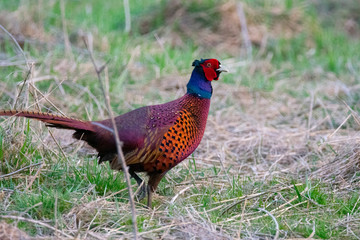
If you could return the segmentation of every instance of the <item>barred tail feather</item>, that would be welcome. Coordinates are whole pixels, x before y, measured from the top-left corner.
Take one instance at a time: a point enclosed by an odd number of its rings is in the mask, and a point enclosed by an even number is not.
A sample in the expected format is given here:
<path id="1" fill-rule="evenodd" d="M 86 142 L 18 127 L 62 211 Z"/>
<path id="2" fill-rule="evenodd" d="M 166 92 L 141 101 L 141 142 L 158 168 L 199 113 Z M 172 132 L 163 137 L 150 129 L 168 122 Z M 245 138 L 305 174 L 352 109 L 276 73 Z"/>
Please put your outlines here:
<path id="1" fill-rule="evenodd" d="M 47 123 L 48 126 L 58 128 L 78 130 L 93 131 L 94 131 L 94 127 L 90 122 L 72 118 L 64 117 L 62 116 L 49 113 L 45 113 L 36 111 L 18 110 L 0 110 L 0 116 L 9 116 L 22 117 L 34 119 Z"/>

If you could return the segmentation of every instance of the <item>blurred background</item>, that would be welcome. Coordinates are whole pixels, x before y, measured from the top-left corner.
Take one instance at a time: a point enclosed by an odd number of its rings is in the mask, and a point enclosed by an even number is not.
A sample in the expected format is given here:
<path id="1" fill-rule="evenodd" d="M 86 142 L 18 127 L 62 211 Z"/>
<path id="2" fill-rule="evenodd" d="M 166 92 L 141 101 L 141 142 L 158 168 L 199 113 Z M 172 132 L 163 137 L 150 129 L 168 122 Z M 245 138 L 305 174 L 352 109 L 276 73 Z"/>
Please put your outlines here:
<path id="1" fill-rule="evenodd" d="M 0 6 L 0 108 L 41 110 L 89 120 L 98 120 L 108 118 L 100 86 L 89 52 L 91 51 L 98 66 L 106 66 L 103 73 L 114 113 L 121 114 L 144 105 L 164 103 L 182 96 L 191 72 L 193 59 L 216 58 L 231 71 L 212 83 L 214 90 L 208 123 L 204 139 L 193 156 L 171 171 L 160 185 L 153 214 L 138 205 L 138 226 L 144 237 L 157 238 L 243 239 L 305 238 L 360 239 L 360 195 L 359 145 L 360 53 L 360 2 L 356 0 L 274 0 L 270 1 L 175 0 L 88 0 L 2 0 Z M 71 139 L 71 132 L 49 131 L 42 124 L 25 121 L 3 120 L 0 124 L 0 174 L 11 174 L 19 169 L 26 169 L 10 177 L 0 177 L 0 212 L 2 216 L 23 216 L 50 224 L 72 237 L 79 233 L 80 239 L 126 238 L 131 236 L 131 226 L 125 191 L 105 199 L 101 198 L 111 192 L 121 191 L 125 186 L 122 174 L 113 172 L 105 165 L 98 166 L 93 150 Z M 34 236 L 54 237 L 54 231 L 34 224 L 4 217 L 16 233 L 18 227 Z"/>
<path id="2" fill-rule="evenodd" d="M 94 51 L 100 65 L 106 62 L 108 67 L 112 97 L 116 103 L 124 101 L 128 88 L 139 86 L 143 87 L 153 80 L 165 87 L 185 86 L 175 76 L 189 73 L 193 59 L 215 57 L 221 60 L 231 68 L 233 75 L 223 75 L 223 82 L 272 92 L 281 79 L 292 77 L 300 77 L 299 81 L 313 80 L 320 74 L 338 75 L 352 70 L 357 71 L 359 29 L 359 2 L 354 0 L 337 1 L 333 0 L 325 1 L 318 0 L 298 1 L 286 0 L 282 1 L 204 1 L 198 0 L 144 1 L 138 0 L 130 1 L 68 1 L 64 0 L 36 1 L 17 0 L 1 2 L 0 24 L 10 33 L 24 51 L 28 61 L 34 64 L 34 69 L 31 74 L 40 89 L 46 91 L 49 85 L 63 82 L 62 86 L 52 89 L 54 98 L 59 90 L 64 96 L 66 85 L 78 92 L 80 87 L 95 85 L 93 70 L 84 41 L 88 42 L 90 50 Z M 1 34 L 2 91 L 0 102 L 11 105 L 9 95 L 24 76 L 20 73 L 24 57 L 9 35 L 2 29 Z M 71 103 L 69 113 L 85 106 L 75 101 L 88 98 L 89 94 L 76 95 L 73 102 L 66 93 L 64 104 Z M 300 95 L 303 90 L 294 85 L 286 90 Z M 143 95 L 132 101 L 143 105 Z M 349 81 L 349 74 L 339 79 L 342 83 Z M 335 87 L 334 92 L 342 88 L 339 82 Z M 162 93 L 159 98 L 168 97 Z M 99 96 L 95 89 L 94 95 Z"/>

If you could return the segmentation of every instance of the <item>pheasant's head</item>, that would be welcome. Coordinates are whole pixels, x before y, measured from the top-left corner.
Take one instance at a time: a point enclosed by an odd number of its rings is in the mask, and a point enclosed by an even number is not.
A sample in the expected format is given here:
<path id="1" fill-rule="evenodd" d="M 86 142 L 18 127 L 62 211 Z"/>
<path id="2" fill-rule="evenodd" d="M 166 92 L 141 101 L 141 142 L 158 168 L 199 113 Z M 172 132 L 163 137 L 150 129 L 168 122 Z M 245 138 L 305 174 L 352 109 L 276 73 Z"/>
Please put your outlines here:
<path id="1" fill-rule="evenodd" d="M 226 68 L 223 68 L 218 60 L 214 59 L 203 59 L 199 60 L 195 60 L 192 65 L 195 67 L 192 74 L 189 82 L 187 85 L 187 94 L 194 94 L 201 98 L 205 98 L 210 99 L 212 94 L 212 90 L 211 81 L 214 80 L 218 80 L 221 72 L 227 72 Z"/>
<path id="2" fill-rule="evenodd" d="M 220 62 L 216 59 L 202 59 L 200 60 L 195 60 L 192 65 L 196 67 L 200 67 L 203 69 L 205 76 L 208 81 L 217 80 L 218 80 L 219 77 L 221 72 L 227 72 L 228 70 L 222 67 Z"/>

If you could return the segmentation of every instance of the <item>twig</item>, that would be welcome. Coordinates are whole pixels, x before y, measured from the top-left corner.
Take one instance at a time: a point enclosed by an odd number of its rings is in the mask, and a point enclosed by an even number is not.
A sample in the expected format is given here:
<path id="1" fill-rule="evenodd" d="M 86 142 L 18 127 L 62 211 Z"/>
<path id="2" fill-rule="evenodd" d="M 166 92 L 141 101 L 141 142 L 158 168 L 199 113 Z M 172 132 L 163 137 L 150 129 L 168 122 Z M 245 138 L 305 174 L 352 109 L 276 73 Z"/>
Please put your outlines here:
<path id="1" fill-rule="evenodd" d="M 221 203 L 230 202 L 228 201 L 238 200 L 238 201 L 225 208 L 221 214 L 219 215 L 221 216 L 234 207 L 240 203 L 246 200 L 248 200 L 259 197 L 266 194 L 274 193 L 278 192 L 294 187 L 294 185 L 292 185 L 285 187 L 271 190 L 259 193 L 258 193 L 247 195 L 242 196 L 234 199 L 229 199 L 221 202 Z M 296 184 L 295 185 L 296 186 L 303 185 L 300 183 Z M 295 199 L 298 197 L 294 198 Z"/>
<path id="2" fill-rule="evenodd" d="M 58 192 L 56 192 L 55 196 L 54 211 L 55 227 L 57 230 L 58 228 L 58 216 L 57 218 L 58 214 L 57 212 L 58 206 Z M 56 233 L 55 236 L 56 238 L 60 238 L 59 237 Z"/>
<path id="3" fill-rule="evenodd" d="M 107 93 L 104 88 L 101 76 L 101 72 L 105 69 L 106 64 L 102 67 L 99 69 L 96 64 L 93 54 L 88 47 L 88 46 L 87 42 L 85 38 L 83 38 L 85 46 L 89 51 L 90 57 L 96 72 L 100 85 L 102 91 L 104 96 L 106 105 L 112 124 L 114 130 L 114 134 L 117 150 L 118 156 L 117 160 L 120 161 L 127 185 L 127 187 L 129 195 L 129 201 L 132 214 L 132 220 L 134 239 L 136 240 L 137 238 L 138 233 L 137 228 L 137 224 L 135 208 L 134 200 L 132 191 L 130 177 L 128 172 L 128 168 L 126 164 L 124 155 L 121 147 L 121 143 L 114 116 L 111 107 L 109 95 Z M 104 79 L 108 81 L 108 78 L 107 77 Z"/>
<path id="4" fill-rule="evenodd" d="M 354 210 L 355 210 L 358 203 L 359 203 L 360 197 L 360 195 L 357 200 L 352 209 L 351 214 L 354 214 Z"/>
<path id="5" fill-rule="evenodd" d="M 349 110 L 350 110 L 353 117 L 357 124 L 360 126 L 360 121 L 358 113 L 353 110 L 344 100 L 343 102 Z"/>
<path id="6" fill-rule="evenodd" d="M 246 17 L 244 12 L 243 5 L 240 1 L 237 5 L 237 11 L 239 18 L 241 27 L 241 31 L 242 37 L 244 41 L 244 46 L 246 50 L 247 57 L 250 59 L 252 58 L 252 47 L 251 42 L 249 36 L 247 25 Z"/>
<path id="7" fill-rule="evenodd" d="M 64 158 L 67 159 L 67 157 L 65 153 L 60 145 L 58 141 L 54 136 L 52 131 L 49 129 L 49 133 L 51 137 L 57 146 Z"/>
<path id="8" fill-rule="evenodd" d="M 72 59 L 73 59 L 73 56 L 71 52 L 71 45 L 69 39 L 68 33 L 67 30 L 67 26 L 65 18 L 65 5 L 64 0 L 60 0 L 60 8 L 62 24 L 62 28 L 63 32 L 64 40 L 65 51 L 66 55 Z"/>
<path id="9" fill-rule="evenodd" d="M 309 137 L 311 126 L 312 117 L 313 113 L 314 97 L 314 92 L 311 92 L 310 110 L 308 117 L 308 123 L 307 125 L 308 131 L 306 131 L 306 135 L 305 136 L 306 140 L 309 140 Z"/>
<path id="10" fill-rule="evenodd" d="M 62 83 L 72 87 L 75 87 L 88 94 L 90 98 L 94 101 L 97 106 L 99 112 L 99 116 L 103 117 L 104 115 L 103 108 L 103 104 L 101 104 L 98 100 L 92 93 L 88 88 L 76 83 L 77 82 L 66 82 Z"/>
<path id="11" fill-rule="evenodd" d="M 18 93 L 16 98 L 15 101 L 13 108 L 14 109 L 18 108 L 17 107 L 18 99 L 19 99 L 22 92 L 25 86 L 26 82 L 28 79 L 32 71 L 32 66 L 34 65 L 31 65 L 30 69 L 28 71 L 26 76 L 23 81 L 19 92 Z"/>
<path id="12" fill-rule="evenodd" d="M 92 225 L 95 220 L 100 212 L 104 206 L 104 204 L 102 204 L 98 209 L 97 207 L 97 211 L 96 213 L 88 225 L 88 227 L 85 234 L 84 238 L 85 240 L 90 229 L 91 226 L 92 228 Z"/>
<path id="13" fill-rule="evenodd" d="M 358 115 L 345 101 L 341 100 L 343 103 L 348 109 L 351 113 L 348 115 L 338 127 L 336 130 L 326 137 L 326 140 L 330 139 L 332 136 L 336 134 L 349 119 L 352 116 L 358 125 L 360 125 L 360 121 Z"/>
<path id="14" fill-rule="evenodd" d="M 101 236 L 98 236 L 96 233 L 92 232 L 87 232 L 87 234 L 97 239 L 103 240 L 105 238 Z"/>
<path id="15" fill-rule="evenodd" d="M 239 198 L 240 200 L 232 204 L 224 209 L 223 212 L 219 215 L 221 216 L 223 215 L 232 208 L 239 204 L 240 203 L 244 201 L 252 199 L 269 193 L 273 193 L 273 191 L 266 191 L 268 192 L 263 192 L 249 195 L 245 195 Z"/>
<path id="16" fill-rule="evenodd" d="M 32 164 L 28 166 L 22 168 L 10 173 L 2 175 L 0 175 L 0 178 L 3 178 L 11 176 L 22 171 L 35 166 L 41 165 L 43 162 L 39 162 L 41 163 Z"/>
<path id="17" fill-rule="evenodd" d="M 348 120 L 352 115 L 350 113 L 345 119 L 338 127 L 337 129 L 328 136 L 327 135 L 327 139 L 329 139 L 337 133 Z"/>
<path id="18" fill-rule="evenodd" d="M 360 240 L 360 237 L 355 234 L 349 226 L 348 230 L 356 239 Z"/>
<path id="19" fill-rule="evenodd" d="M 226 171 L 224 163 L 225 159 L 225 152 L 224 147 L 221 152 L 218 154 L 220 161 L 222 170 L 224 171 L 225 175 L 226 176 L 230 186 L 231 186 L 232 189 L 234 187 L 232 182 L 227 171 Z"/>
<path id="20" fill-rule="evenodd" d="M 191 187 L 193 186 L 187 186 L 187 187 L 178 192 L 172 199 L 170 202 L 170 204 L 173 204 L 177 198 L 178 196 L 182 194 L 186 191 Z"/>
<path id="21" fill-rule="evenodd" d="M 170 237 L 166 238 L 170 231 L 170 228 L 167 228 L 164 233 L 160 234 L 162 235 L 160 239 L 160 240 L 167 239 Z M 176 218 L 174 218 L 171 223 L 170 225 L 173 225 L 175 222 Z"/>
<path id="22" fill-rule="evenodd" d="M 316 228 L 315 221 L 314 219 L 313 224 L 312 233 L 306 238 L 308 239 L 312 239 L 316 232 Z"/>
<path id="23" fill-rule="evenodd" d="M 33 183 L 35 180 L 39 175 L 42 169 L 43 165 L 41 165 L 38 169 L 37 171 L 30 181 L 31 182 L 27 185 L 26 190 L 30 189 L 33 184 Z"/>
<path id="24" fill-rule="evenodd" d="M 131 28 L 131 17 L 130 12 L 129 1 L 127 0 L 123 0 L 125 15 L 125 32 L 128 33 L 130 32 Z"/>
<path id="25" fill-rule="evenodd" d="M 271 210 L 272 213 L 277 212 L 275 211 L 279 210 L 283 209 L 286 205 L 289 205 L 294 201 L 298 199 L 298 196 L 295 197 L 279 206 Z M 302 195 L 307 191 L 308 191 L 308 187 L 307 187 L 299 194 Z M 290 208 L 294 207 L 295 206 L 297 205 L 291 205 Z M 284 213 L 287 209 L 288 208 L 285 208 L 285 211 L 282 210 Z M 302 203 L 306 202 L 307 201 L 303 201 Z"/>
<path id="26" fill-rule="evenodd" d="M 181 226 L 190 225 L 193 223 L 191 222 L 183 222 L 185 223 L 171 224 L 161 227 L 157 228 L 144 232 L 142 232 L 138 235 L 142 236 L 147 234 L 156 232 L 164 230 L 164 229 L 168 229 L 176 226 Z"/>
<path id="27" fill-rule="evenodd" d="M 7 219 L 13 219 L 15 220 L 28 222 L 32 223 L 37 224 L 50 229 L 61 234 L 66 237 L 70 239 L 74 239 L 73 236 L 67 234 L 62 231 L 59 230 L 55 228 L 48 224 L 44 223 L 43 222 L 32 219 L 30 219 L 18 216 L 2 215 L 0 215 L 0 218 Z"/>
<path id="28" fill-rule="evenodd" d="M 30 70 L 30 68 L 29 63 L 26 56 L 24 52 L 18 43 L 15 37 L 9 32 L 0 24 L 0 28 L 12 39 L 16 46 L 23 56 L 24 59 L 28 69 L 29 72 Z"/>
<path id="29" fill-rule="evenodd" d="M 309 200 L 303 200 L 305 201 L 300 202 L 283 209 L 275 208 L 280 210 L 279 211 L 279 212 L 274 211 L 276 210 L 274 209 L 270 211 L 273 213 L 275 213 L 276 212 L 277 216 L 278 217 L 279 217 L 289 210 L 298 206 L 309 202 Z M 258 218 L 260 217 L 251 219 L 252 220 L 260 219 Z"/>
<path id="30" fill-rule="evenodd" d="M 242 224 L 244 220 L 244 215 L 247 202 L 246 198 L 243 205 L 242 214 L 241 212 L 241 217 L 239 227 L 238 234 L 238 238 L 241 239 L 241 236 Z"/>
<path id="31" fill-rule="evenodd" d="M 33 80 L 33 78 L 31 78 L 29 82 L 30 86 L 34 89 L 35 89 L 34 93 L 30 92 L 33 96 L 35 100 L 35 103 L 34 103 L 37 107 L 37 109 L 40 113 L 41 111 L 40 103 L 39 105 L 40 100 L 37 95 L 37 92 L 44 98 L 50 102 L 51 103 L 41 92 L 40 90 L 35 87 Z M 56 144 L 60 150 L 66 160 L 66 156 L 60 145 L 53 135 L 52 130 L 49 129 L 50 136 L 51 136 L 53 140 Z M 28 190 L 32 185 L 37 176 L 40 172 L 38 171 L 42 169 L 42 167 L 40 167 L 37 172 L 33 179 L 32 179 L 30 184 L 27 187 Z M 58 86 L 60 86 L 61 82 Z M 52 105 L 56 108 L 56 106 Z M 51 90 L 50 94 L 52 92 Z"/>
<path id="32" fill-rule="evenodd" d="M 66 117 L 66 114 L 61 111 L 51 100 L 47 98 L 47 96 L 42 93 L 33 83 L 29 83 L 32 88 L 38 93 L 40 94 L 42 98 L 38 99 L 40 100 L 44 99 L 53 107 L 62 115 Z M 47 93 L 47 95 L 53 93 L 51 92 L 55 90 L 54 88 L 50 93 Z M 31 104 L 34 105 L 38 103 L 33 103 L 35 104 Z"/>
<path id="33" fill-rule="evenodd" d="M 275 217 L 270 212 L 263 208 L 258 208 L 258 210 L 263 212 L 265 213 L 272 218 L 275 224 L 276 228 L 276 233 L 273 239 L 275 240 L 278 239 L 279 235 L 279 225 Z"/>
<path id="34" fill-rule="evenodd" d="M 26 82 L 30 75 L 32 71 L 33 63 L 30 66 L 28 60 L 25 53 L 24 52 L 18 43 L 15 37 L 9 32 L 0 24 L 0 28 L 11 38 L 18 49 L 23 56 L 24 59 L 28 70 L 27 74 L 23 81 L 22 87 L 21 87 L 19 92 L 15 100 L 15 102 L 13 108 L 16 108 L 18 101 L 19 98 L 22 92 Z"/>

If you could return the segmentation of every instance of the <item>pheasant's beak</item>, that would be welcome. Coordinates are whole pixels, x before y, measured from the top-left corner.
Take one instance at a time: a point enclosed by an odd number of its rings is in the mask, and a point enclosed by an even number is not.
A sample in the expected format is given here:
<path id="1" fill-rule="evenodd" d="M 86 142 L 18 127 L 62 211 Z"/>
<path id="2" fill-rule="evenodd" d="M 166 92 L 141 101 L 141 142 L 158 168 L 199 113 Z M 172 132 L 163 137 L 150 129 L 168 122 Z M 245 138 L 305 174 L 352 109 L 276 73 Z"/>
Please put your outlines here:
<path id="1" fill-rule="evenodd" d="M 227 71 L 229 70 L 224 67 L 220 65 L 219 64 L 219 68 L 215 70 L 218 72 L 229 72 Z"/>
<path id="2" fill-rule="evenodd" d="M 212 80 L 218 80 L 219 77 L 221 72 L 228 72 L 228 70 L 220 64 L 218 69 L 215 70 L 216 72 L 217 77 Z"/>

